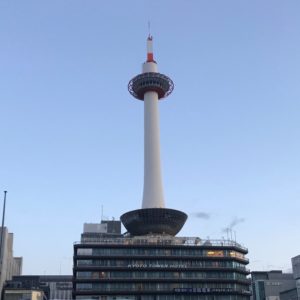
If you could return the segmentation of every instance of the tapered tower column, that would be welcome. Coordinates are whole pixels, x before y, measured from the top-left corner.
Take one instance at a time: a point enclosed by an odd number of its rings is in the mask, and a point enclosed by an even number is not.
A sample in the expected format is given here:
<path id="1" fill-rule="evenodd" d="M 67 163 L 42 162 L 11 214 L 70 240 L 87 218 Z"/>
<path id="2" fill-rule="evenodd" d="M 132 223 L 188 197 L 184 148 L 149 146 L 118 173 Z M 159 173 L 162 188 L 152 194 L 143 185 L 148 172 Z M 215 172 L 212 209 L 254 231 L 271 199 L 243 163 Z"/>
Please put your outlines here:
<path id="1" fill-rule="evenodd" d="M 160 145 L 159 122 L 158 99 L 158 93 L 151 91 L 145 93 L 144 98 L 144 188 L 143 195 L 142 208 L 149 208 L 154 207 L 161 208 L 165 207 L 164 200 L 162 180 L 160 158 Z"/>
<path id="2" fill-rule="evenodd" d="M 186 214 L 177 210 L 165 208 L 162 179 L 161 171 L 160 152 L 159 110 L 158 105 L 159 100 L 165 98 L 173 91 L 174 85 L 170 78 L 158 72 L 157 65 L 154 59 L 152 47 L 152 38 L 150 35 L 147 40 L 147 59 L 142 68 L 142 73 L 136 76 L 129 82 L 128 87 L 130 93 L 137 99 L 144 101 L 144 185 L 142 205 L 142 209 L 131 211 L 126 213 L 121 216 L 121 221 L 126 228 L 132 235 L 155 234 L 165 234 L 176 235 L 184 224 L 187 218 Z"/>
<path id="3" fill-rule="evenodd" d="M 161 170 L 160 157 L 160 137 L 159 124 L 158 95 L 157 91 L 149 89 L 150 90 L 145 92 L 143 97 L 144 103 L 144 188 L 143 193 L 142 208 L 165 208 Z M 149 36 L 147 40 L 147 60 L 143 65 L 143 73 L 151 72 L 158 73 L 157 65 L 153 57 L 152 37 Z"/>

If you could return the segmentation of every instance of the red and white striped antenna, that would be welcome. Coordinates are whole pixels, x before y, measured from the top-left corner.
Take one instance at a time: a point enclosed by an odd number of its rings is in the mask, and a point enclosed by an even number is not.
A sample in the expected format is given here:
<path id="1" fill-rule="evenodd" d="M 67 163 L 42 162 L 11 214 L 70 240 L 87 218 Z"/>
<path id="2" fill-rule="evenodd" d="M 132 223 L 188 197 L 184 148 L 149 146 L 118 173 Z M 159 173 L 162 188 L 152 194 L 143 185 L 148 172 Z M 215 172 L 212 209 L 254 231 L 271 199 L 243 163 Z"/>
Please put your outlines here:
<path id="1" fill-rule="evenodd" d="M 155 62 L 153 56 L 153 38 L 151 34 L 150 27 L 150 20 L 148 23 L 148 31 L 147 48 L 147 62 Z"/>

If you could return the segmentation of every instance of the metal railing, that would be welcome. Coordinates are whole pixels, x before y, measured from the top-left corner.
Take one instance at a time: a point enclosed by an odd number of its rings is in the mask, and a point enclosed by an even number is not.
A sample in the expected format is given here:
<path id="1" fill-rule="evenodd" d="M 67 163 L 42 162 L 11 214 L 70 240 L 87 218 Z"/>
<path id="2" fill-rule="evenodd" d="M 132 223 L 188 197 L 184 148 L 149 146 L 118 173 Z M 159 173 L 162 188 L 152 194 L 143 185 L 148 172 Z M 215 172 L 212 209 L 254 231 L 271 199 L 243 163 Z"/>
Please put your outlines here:
<path id="1" fill-rule="evenodd" d="M 159 245 L 166 246 L 171 245 L 190 246 L 194 246 L 231 247 L 235 247 L 247 251 L 247 248 L 243 246 L 235 241 L 222 239 L 223 240 L 213 240 L 209 239 L 203 240 L 198 237 L 181 237 L 161 236 L 163 235 L 155 236 L 148 235 L 146 236 L 125 237 L 119 238 L 121 237 L 113 238 L 109 237 L 86 238 L 80 242 L 76 242 L 73 244 L 93 244 L 130 245 Z"/>

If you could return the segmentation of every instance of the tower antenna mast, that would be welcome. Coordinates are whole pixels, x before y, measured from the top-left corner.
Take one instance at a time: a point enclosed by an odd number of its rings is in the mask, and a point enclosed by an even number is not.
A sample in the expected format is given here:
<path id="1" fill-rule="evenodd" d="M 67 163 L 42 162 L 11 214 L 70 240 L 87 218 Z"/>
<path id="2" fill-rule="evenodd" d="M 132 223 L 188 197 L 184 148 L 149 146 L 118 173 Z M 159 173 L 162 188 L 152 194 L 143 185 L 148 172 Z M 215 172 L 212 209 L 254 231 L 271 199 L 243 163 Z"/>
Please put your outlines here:
<path id="1" fill-rule="evenodd" d="M 148 22 L 148 35 L 150 38 L 151 34 L 151 24 L 149 20 Z"/>

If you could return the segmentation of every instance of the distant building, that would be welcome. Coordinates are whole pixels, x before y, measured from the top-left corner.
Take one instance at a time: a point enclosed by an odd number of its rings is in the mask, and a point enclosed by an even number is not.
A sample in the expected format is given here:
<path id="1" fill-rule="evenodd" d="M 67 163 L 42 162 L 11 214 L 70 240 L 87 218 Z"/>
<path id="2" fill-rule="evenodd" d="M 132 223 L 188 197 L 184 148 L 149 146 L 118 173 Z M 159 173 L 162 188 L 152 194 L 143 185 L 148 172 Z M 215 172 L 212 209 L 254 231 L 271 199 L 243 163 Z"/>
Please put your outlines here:
<path id="1" fill-rule="evenodd" d="M 18 289 L 6 289 L 3 294 L 3 300 L 43 300 L 44 298 L 44 292 L 41 290 L 36 290 Z"/>
<path id="2" fill-rule="evenodd" d="M 2 248 L 0 254 L 0 291 L 2 291 L 3 286 L 6 280 L 10 280 L 14 275 L 20 275 L 22 272 L 22 257 L 14 257 L 13 254 L 13 233 L 9 233 L 7 228 L 5 226 L 4 228 L 0 227 L 0 235 L 3 234 L 2 238 Z"/>
<path id="3" fill-rule="evenodd" d="M 300 255 L 296 256 L 291 259 L 292 263 L 292 267 L 294 278 L 297 279 L 295 280 L 300 279 Z"/>
<path id="4" fill-rule="evenodd" d="M 272 271 L 261 271 L 251 272 L 252 288 L 252 300 L 300 300 L 300 255 L 291 258 L 293 273 L 284 273 L 280 270 Z"/>
<path id="5" fill-rule="evenodd" d="M 72 299 L 72 276 L 70 275 L 44 275 L 39 277 L 42 284 L 44 284 L 48 286 L 50 290 L 50 293 L 49 300 L 60 299 L 66 300 L 71 299 Z"/>
<path id="6" fill-rule="evenodd" d="M 7 290 L 9 291 L 13 290 L 18 291 L 18 290 L 23 291 L 39 290 L 43 291 L 43 296 L 45 299 L 49 299 L 50 295 L 50 287 L 40 281 L 40 276 L 34 275 L 25 275 L 23 276 L 15 276 L 10 280 L 6 281 L 6 282 L 3 288 L 4 293 L 4 295 Z"/>
<path id="7" fill-rule="evenodd" d="M 121 235 L 121 223 L 120 221 L 110 220 L 112 221 L 106 220 L 102 220 L 101 223 L 84 223 L 83 233 L 81 235 L 81 242 L 86 242 L 95 241 L 104 236 L 107 237 L 120 237 Z"/>
<path id="8" fill-rule="evenodd" d="M 44 298 L 49 300 L 56 299 L 66 299 L 64 300 L 72 299 L 72 276 L 64 275 L 26 275 L 22 276 L 14 276 L 11 280 L 7 282 L 4 288 L 4 291 L 13 289 L 18 290 L 42 290 L 44 294 Z"/>
<path id="9" fill-rule="evenodd" d="M 290 290 L 295 288 L 295 281 L 292 273 L 284 273 L 280 270 L 275 270 L 273 271 L 261 271 L 251 272 L 253 300 L 280 300 L 280 293 L 285 291 Z"/>
<path id="10" fill-rule="evenodd" d="M 295 280 L 295 288 L 280 293 L 280 299 L 283 300 L 300 300 L 300 255 L 296 256 L 291 259 L 292 263 L 293 276 Z"/>
<path id="11" fill-rule="evenodd" d="M 296 300 L 300 300 L 300 255 L 299 255 L 292 258 L 292 264 L 293 274 L 296 281 L 296 287 L 298 299 Z"/>
<path id="12" fill-rule="evenodd" d="M 297 291 L 297 289 L 295 288 L 293 289 L 288 290 L 281 292 L 280 293 L 280 300 L 296 300 L 300 299 L 298 296 Z"/>

